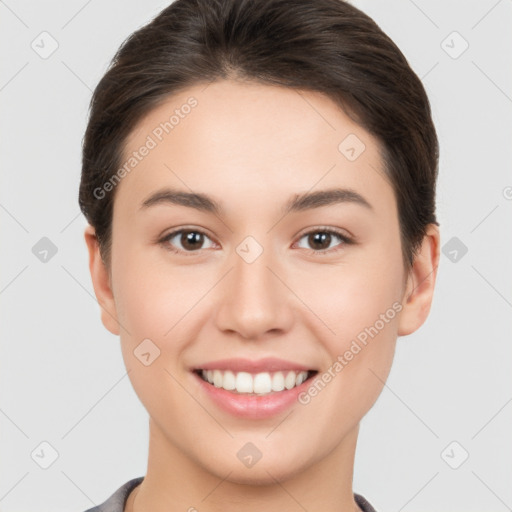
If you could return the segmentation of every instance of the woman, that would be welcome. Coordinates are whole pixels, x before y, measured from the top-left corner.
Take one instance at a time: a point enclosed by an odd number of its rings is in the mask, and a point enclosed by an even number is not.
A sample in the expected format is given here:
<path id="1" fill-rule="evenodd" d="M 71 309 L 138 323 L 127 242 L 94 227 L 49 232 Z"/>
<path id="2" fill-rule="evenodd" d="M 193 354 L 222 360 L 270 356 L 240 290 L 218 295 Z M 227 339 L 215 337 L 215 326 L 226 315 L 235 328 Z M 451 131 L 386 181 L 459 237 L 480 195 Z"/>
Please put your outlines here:
<path id="1" fill-rule="evenodd" d="M 391 367 L 397 337 L 411 334 L 423 324 L 431 306 L 439 257 L 439 231 L 434 209 L 439 147 L 425 90 L 398 48 L 365 13 L 340 0 L 177 0 L 124 42 L 94 93 L 84 142 L 79 204 L 90 225 L 85 232 L 91 275 L 105 328 L 120 338 L 124 361 L 134 388 L 149 415 L 150 441 L 147 475 L 130 480 L 93 512 L 276 510 L 375 511 L 371 504 L 351 488 L 359 423 L 378 398 Z"/>

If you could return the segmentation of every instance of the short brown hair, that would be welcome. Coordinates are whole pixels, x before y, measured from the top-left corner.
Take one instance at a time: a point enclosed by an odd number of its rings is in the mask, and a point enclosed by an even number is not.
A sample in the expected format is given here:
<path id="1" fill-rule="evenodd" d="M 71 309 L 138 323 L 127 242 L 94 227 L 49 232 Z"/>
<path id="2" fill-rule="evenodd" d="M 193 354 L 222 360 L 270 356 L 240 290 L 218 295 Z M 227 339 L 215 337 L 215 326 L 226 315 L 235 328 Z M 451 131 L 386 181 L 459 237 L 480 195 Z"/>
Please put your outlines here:
<path id="1" fill-rule="evenodd" d="M 392 184 L 397 202 L 404 265 L 409 270 L 430 222 L 437 224 L 435 213 L 435 195 L 439 156 L 438 142 L 425 89 L 399 49 L 369 16 L 343 0 L 176 0 L 149 23 L 136 31 L 123 42 L 92 96 L 88 123 L 83 142 L 82 173 L 79 194 L 79 205 L 87 220 L 95 229 L 103 260 L 110 266 L 114 189 L 100 200 L 93 193 L 113 176 L 122 162 L 124 146 L 129 135 L 139 121 L 169 96 L 199 83 L 234 78 L 324 93 L 360 125 L 380 141 L 386 176 Z"/>

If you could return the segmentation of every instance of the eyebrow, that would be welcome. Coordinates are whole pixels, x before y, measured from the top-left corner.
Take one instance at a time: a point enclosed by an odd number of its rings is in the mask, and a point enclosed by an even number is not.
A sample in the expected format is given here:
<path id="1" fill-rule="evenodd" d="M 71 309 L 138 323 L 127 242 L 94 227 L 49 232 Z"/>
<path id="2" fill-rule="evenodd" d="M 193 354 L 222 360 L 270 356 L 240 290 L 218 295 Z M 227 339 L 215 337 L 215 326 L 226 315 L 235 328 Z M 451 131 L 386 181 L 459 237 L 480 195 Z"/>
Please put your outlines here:
<path id="1" fill-rule="evenodd" d="M 364 197 L 354 190 L 350 189 L 336 188 L 293 195 L 283 207 L 282 214 L 285 215 L 294 212 L 302 211 L 320 207 L 343 203 L 351 203 L 360 205 L 368 209 L 373 211 L 373 207 Z M 173 189 L 165 188 L 152 194 L 142 202 L 140 209 L 144 210 L 152 206 L 160 204 L 172 204 L 179 205 L 214 214 L 219 216 L 224 212 L 221 204 L 205 194 L 201 193 L 194 193 Z"/>

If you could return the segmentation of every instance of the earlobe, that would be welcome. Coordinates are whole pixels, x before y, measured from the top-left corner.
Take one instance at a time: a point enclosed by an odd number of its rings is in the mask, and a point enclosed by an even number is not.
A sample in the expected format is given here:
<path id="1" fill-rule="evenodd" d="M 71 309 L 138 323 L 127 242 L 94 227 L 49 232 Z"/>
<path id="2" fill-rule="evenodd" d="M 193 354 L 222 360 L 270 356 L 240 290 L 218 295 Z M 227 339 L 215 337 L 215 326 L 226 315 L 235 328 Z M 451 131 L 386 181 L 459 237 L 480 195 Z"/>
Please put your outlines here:
<path id="1" fill-rule="evenodd" d="M 109 273 L 101 257 L 98 241 L 96 237 L 94 228 L 89 225 L 85 228 L 84 235 L 89 254 L 89 268 L 96 297 L 101 309 L 101 320 L 106 329 L 115 335 L 119 335 L 119 325 Z"/>
<path id="2" fill-rule="evenodd" d="M 403 308 L 400 315 L 398 330 L 398 336 L 404 336 L 415 332 L 425 321 L 429 314 L 433 297 L 440 256 L 440 237 L 438 225 L 433 224 L 429 224 L 421 246 L 416 256 L 411 270 L 407 280 L 406 290 L 402 298 L 402 304 Z"/>

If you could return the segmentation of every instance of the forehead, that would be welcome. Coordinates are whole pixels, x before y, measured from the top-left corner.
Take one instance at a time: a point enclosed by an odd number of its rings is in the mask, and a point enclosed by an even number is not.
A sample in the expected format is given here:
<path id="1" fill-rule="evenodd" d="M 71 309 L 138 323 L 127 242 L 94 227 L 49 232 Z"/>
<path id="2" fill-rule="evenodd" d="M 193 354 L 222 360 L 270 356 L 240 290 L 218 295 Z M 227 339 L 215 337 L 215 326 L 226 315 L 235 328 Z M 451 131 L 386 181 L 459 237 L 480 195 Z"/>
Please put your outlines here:
<path id="1" fill-rule="evenodd" d="M 392 188 L 384 173 L 379 141 L 353 121 L 330 99 L 321 93 L 260 84 L 238 82 L 229 80 L 193 86 L 168 98 L 140 121 L 127 139 L 122 164 L 127 171 L 118 186 L 116 203 L 135 209 L 150 193 L 167 186 L 195 192 L 206 192 L 224 205 L 227 213 L 234 213 L 249 206 L 255 211 L 275 206 L 276 201 L 286 201 L 292 193 L 343 186 L 358 191 L 381 213 L 396 214 Z"/>

